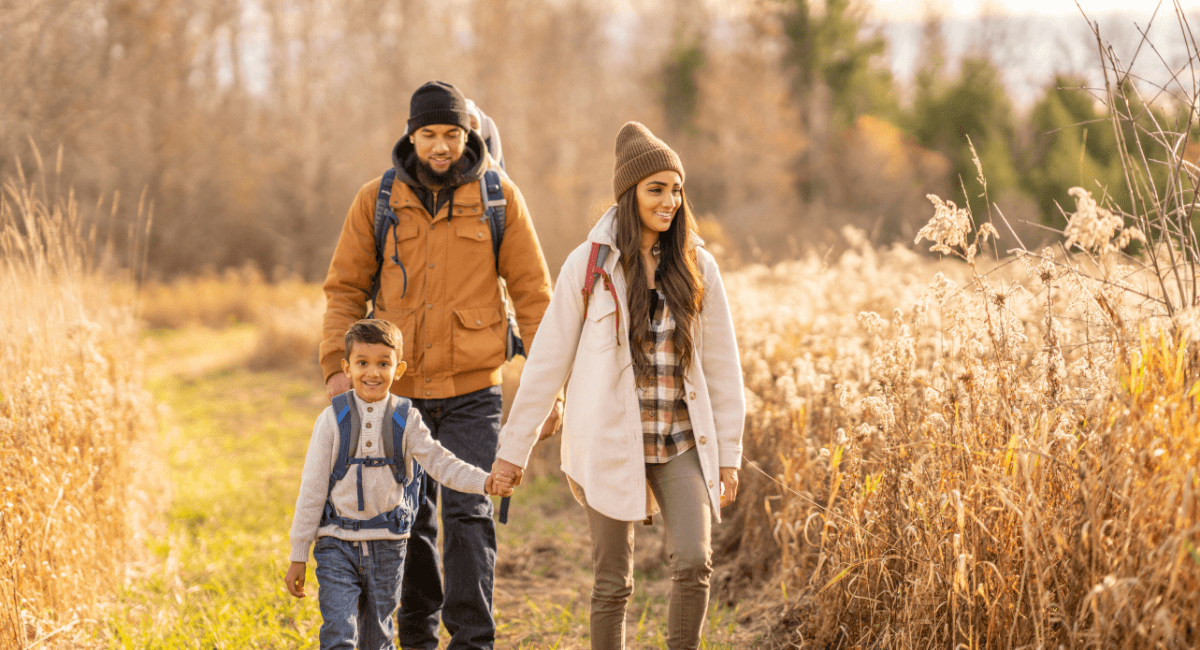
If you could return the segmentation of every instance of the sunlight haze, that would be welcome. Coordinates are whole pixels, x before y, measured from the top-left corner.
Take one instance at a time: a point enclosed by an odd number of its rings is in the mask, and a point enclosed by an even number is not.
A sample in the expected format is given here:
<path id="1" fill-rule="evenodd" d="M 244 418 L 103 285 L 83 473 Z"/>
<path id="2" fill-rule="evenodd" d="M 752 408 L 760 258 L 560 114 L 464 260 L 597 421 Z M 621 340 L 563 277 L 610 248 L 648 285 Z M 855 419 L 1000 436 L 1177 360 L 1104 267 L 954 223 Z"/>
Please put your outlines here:
<path id="1" fill-rule="evenodd" d="M 1075 0 L 931 0 L 927 2 L 914 2 L 910 0 L 874 0 L 874 13 L 880 19 L 918 19 L 925 15 L 927 9 L 940 10 L 945 16 L 962 17 L 975 17 L 987 12 L 1013 15 L 1030 14 L 1052 15 L 1059 14 L 1079 15 L 1079 5 L 1090 15 L 1115 12 L 1121 12 L 1151 15 L 1158 4 L 1157 0 L 1082 0 L 1077 7 Z M 1200 10 L 1200 0 L 1180 0 L 1180 5 L 1187 11 Z M 1160 11 L 1160 18 L 1173 13 L 1173 2 L 1163 1 Z"/>

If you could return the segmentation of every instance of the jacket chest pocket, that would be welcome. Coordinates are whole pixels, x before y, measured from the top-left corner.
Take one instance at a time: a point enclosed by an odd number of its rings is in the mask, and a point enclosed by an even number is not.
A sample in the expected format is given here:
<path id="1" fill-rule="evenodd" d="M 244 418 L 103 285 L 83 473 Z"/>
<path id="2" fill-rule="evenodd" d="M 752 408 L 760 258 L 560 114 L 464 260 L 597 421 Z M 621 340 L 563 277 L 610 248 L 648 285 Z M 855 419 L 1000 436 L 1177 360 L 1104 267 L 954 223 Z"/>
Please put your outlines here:
<path id="1" fill-rule="evenodd" d="M 394 309 L 399 308 L 402 298 L 405 294 L 409 284 L 407 275 L 413 260 L 417 258 L 416 241 L 419 235 L 419 226 L 410 220 L 400 222 L 385 232 L 382 250 L 383 256 L 380 274 L 380 288 L 376 306 L 376 310 L 386 310 L 390 306 Z M 406 266 L 403 270 L 393 258 L 397 259 Z"/>
<path id="2" fill-rule="evenodd" d="M 581 334 L 581 344 L 594 351 L 605 351 L 618 346 L 620 331 L 618 326 L 619 314 L 619 309 L 612 296 L 603 286 L 603 281 L 598 278 L 588 305 L 587 314 Z"/>

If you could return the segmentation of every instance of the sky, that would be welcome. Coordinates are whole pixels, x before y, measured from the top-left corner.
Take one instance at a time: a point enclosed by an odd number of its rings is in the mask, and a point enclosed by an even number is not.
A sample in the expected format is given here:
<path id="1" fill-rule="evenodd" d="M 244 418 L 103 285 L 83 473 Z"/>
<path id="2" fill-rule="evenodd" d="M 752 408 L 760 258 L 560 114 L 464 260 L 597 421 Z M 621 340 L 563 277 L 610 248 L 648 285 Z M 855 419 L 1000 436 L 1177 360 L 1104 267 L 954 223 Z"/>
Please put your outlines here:
<path id="1" fill-rule="evenodd" d="M 910 19 L 920 19 L 925 13 L 927 5 L 939 10 L 947 17 L 976 17 L 990 8 L 994 12 L 1017 15 L 1039 14 L 1046 15 L 1064 14 L 1079 15 L 1079 10 L 1074 0 L 866 0 L 875 6 L 876 17 L 887 16 L 891 20 Z M 1158 4 L 1158 0 L 1080 0 L 1080 4 L 1089 15 L 1119 11 L 1150 15 Z M 1200 10 L 1200 0 L 1179 0 L 1182 7 L 1188 12 Z M 1173 13 L 1173 0 L 1164 0 L 1159 13 Z"/>

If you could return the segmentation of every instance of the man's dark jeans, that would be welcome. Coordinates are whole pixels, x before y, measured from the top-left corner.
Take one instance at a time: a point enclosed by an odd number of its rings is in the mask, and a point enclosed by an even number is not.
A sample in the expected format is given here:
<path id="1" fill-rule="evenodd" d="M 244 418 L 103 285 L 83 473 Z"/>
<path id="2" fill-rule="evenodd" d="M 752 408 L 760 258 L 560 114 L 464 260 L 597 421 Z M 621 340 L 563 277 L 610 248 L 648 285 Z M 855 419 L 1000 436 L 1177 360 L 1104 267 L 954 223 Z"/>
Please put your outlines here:
<path id="1" fill-rule="evenodd" d="M 496 534 L 491 500 L 485 496 L 462 493 L 441 487 L 445 582 L 444 592 L 437 545 L 438 525 L 437 517 L 439 484 L 426 474 L 424 492 L 409 541 L 401 603 L 397 618 L 402 648 L 409 650 L 432 650 L 437 648 L 439 615 L 452 638 L 446 650 L 492 649 L 496 625 L 492 615 L 494 573 L 496 556 Z M 460 396 L 442 399 L 412 399 L 435 439 L 459 458 L 485 470 L 490 470 L 498 448 L 502 403 L 500 386 L 496 386 Z"/>

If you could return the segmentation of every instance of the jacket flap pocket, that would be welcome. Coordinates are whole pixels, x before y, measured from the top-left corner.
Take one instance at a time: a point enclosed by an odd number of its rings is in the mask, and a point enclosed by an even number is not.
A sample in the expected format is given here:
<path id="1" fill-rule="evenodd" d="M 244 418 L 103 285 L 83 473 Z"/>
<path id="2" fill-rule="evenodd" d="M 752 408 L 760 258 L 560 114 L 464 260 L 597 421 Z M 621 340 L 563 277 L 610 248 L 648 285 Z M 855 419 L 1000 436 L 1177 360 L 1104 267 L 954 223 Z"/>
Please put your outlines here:
<path id="1" fill-rule="evenodd" d="M 465 328 L 474 330 L 487 328 L 492 326 L 499 322 L 501 317 L 499 307 L 480 307 L 480 308 L 455 309 L 454 313 L 460 324 Z"/>
<path id="2" fill-rule="evenodd" d="M 472 218 L 469 222 L 457 225 L 455 232 L 457 236 L 465 239 L 483 242 L 490 242 L 491 238 L 488 224 Z"/>
<path id="3" fill-rule="evenodd" d="M 401 222 L 395 226 L 395 234 L 397 239 L 401 241 L 417 237 L 419 233 L 419 227 L 416 223 L 410 222 Z"/>
<path id="4" fill-rule="evenodd" d="M 611 293 L 604 286 L 603 279 L 597 277 L 593 288 L 593 292 L 588 300 L 587 309 L 587 319 L 594 321 L 598 321 L 614 313 L 617 308 Z"/>
<path id="5" fill-rule="evenodd" d="M 452 216 L 456 217 L 460 216 L 469 217 L 474 217 L 478 218 L 482 211 L 482 201 L 468 199 L 460 202 L 458 195 L 455 196 L 454 211 Z"/>

